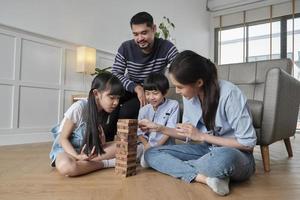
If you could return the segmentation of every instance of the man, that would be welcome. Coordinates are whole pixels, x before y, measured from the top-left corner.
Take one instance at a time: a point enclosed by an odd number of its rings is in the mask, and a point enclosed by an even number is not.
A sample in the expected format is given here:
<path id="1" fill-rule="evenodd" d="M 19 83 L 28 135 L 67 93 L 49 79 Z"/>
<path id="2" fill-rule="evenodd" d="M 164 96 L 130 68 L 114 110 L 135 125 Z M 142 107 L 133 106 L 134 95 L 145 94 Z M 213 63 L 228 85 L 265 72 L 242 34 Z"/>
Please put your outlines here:
<path id="1" fill-rule="evenodd" d="M 125 96 L 120 99 L 119 107 L 111 114 L 108 125 L 105 129 L 106 136 L 108 140 L 112 140 L 116 132 L 116 124 L 118 119 L 129 118 L 137 119 L 139 108 L 146 104 L 145 94 L 142 86 L 145 78 L 152 72 L 159 72 L 164 73 L 168 64 L 174 59 L 178 52 L 175 46 L 170 41 L 161 39 L 155 37 L 156 30 L 156 26 L 153 22 L 153 18 L 148 12 L 139 12 L 131 18 L 130 24 L 133 35 L 133 40 L 129 40 L 122 43 L 118 50 L 112 69 L 112 73 L 120 79 L 126 91 Z"/>

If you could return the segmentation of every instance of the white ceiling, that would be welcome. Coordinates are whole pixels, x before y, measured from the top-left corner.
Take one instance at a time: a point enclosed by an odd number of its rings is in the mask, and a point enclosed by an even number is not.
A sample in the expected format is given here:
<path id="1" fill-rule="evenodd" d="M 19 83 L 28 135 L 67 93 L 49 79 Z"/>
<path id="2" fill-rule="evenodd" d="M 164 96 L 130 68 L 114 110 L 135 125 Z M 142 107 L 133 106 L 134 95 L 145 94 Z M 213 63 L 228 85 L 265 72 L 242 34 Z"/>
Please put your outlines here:
<path id="1" fill-rule="evenodd" d="M 230 9 L 235 9 L 247 6 L 251 6 L 252 7 L 256 5 L 267 4 L 276 4 L 285 2 L 288 0 L 207 0 L 207 9 L 212 12 L 216 12 L 225 10 Z"/>

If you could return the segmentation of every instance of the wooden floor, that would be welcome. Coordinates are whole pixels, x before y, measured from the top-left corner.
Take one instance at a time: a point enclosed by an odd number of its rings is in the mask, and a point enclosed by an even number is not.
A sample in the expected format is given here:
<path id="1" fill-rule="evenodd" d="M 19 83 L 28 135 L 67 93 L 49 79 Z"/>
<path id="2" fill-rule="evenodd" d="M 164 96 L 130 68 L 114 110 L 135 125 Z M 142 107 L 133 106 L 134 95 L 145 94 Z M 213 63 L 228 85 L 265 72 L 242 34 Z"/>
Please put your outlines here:
<path id="1" fill-rule="evenodd" d="M 261 157 L 258 147 L 255 151 L 256 166 L 256 174 L 248 181 L 241 183 L 231 183 L 231 194 L 225 197 L 220 197 L 214 194 L 207 186 L 197 183 L 188 184 L 174 178 L 161 174 L 150 169 L 144 170 L 139 170 L 137 175 L 129 178 L 120 178 L 114 174 L 114 169 L 108 169 L 96 172 L 85 176 L 74 178 L 69 178 L 61 176 L 53 169 L 49 165 L 48 153 L 50 148 L 50 143 L 43 143 L 35 144 L 0 147 L 0 200 L 34 199 L 43 200 L 69 199 L 74 200 L 87 200 L 94 199 L 117 200 L 121 199 L 136 200 L 163 200 L 167 199 L 174 200 L 186 200 L 195 199 L 199 200 L 203 199 L 207 200 L 218 199 L 246 199 L 257 200 L 261 199 L 266 200 L 286 199 L 291 200 L 300 198 L 300 135 L 297 134 L 296 138 L 291 138 L 292 147 L 294 152 L 294 157 L 290 159 L 287 158 L 287 154 L 283 142 L 278 142 L 270 146 L 271 154 L 271 173 L 263 173 Z"/>

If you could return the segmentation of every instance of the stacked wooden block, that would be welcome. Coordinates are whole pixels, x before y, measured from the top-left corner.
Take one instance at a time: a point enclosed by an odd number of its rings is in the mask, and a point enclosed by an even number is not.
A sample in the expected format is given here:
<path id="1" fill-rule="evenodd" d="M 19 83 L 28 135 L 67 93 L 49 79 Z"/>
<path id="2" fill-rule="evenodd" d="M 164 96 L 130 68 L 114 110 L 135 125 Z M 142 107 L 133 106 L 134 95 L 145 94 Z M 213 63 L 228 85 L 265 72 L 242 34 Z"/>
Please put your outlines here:
<path id="1" fill-rule="evenodd" d="M 115 172 L 120 175 L 124 177 L 126 177 L 131 176 L 136 174 L 136 166 L 137 144 L 137 131 L 138 121 L 135 119 L 119 119 L 117 125 L 117 129 L 116 144 L 117 148 L 116 153 L 116 161 Z"/>

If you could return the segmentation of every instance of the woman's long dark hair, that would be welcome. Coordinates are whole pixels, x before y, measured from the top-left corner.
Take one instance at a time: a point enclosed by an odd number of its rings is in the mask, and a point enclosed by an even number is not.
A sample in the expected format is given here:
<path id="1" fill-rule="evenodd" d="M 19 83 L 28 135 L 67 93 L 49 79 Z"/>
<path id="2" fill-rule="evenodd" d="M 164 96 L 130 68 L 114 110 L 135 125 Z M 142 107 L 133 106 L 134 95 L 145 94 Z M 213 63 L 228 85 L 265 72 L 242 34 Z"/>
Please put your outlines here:
<path id="1" fill-rule="evenodd" d="M 218 81 L 217 71 L 216 67 L 210 60 L 205 58 L 190 50 L 186 50 L 178 54 L 170 66 L 169 71 L 173 76 L 179 83 L 184 85 L 195 84 L 199 79 L 203 79 L 203 86 L 202 86 L 204 94 L 204 98 L 202 104 L 203 117 L 205 125 L 208 130 L 214 130 L 216 113 L 219 102 L 220 92 Z"/>
<path id="2" fill-rule="evenodd" d="M 93 91 L 95 89 L 99 91 L 99 92 L 108 91 L 110 95 L 115 95 L 122 96 L 124 92 L 123 86 L 119 79 L 109 72 L 105 72 L 96 76 L 92 82 L 91 88 L 89 92 L 88 101 L 88 116 L 87 125 L 84 144 L 86 144 L 85 153 L 89 155 L 91 152 L 93 147 L 95 146 L 95 154 L 101 154 L 105 153 L 102 142 L 101 143 L 100 137 L 103 133 L 102 127 L 107 121 L 109 114 L 105 110 L 98 111 L 96 102 L 95 97 Z"/>

